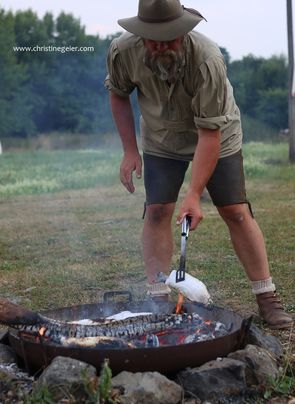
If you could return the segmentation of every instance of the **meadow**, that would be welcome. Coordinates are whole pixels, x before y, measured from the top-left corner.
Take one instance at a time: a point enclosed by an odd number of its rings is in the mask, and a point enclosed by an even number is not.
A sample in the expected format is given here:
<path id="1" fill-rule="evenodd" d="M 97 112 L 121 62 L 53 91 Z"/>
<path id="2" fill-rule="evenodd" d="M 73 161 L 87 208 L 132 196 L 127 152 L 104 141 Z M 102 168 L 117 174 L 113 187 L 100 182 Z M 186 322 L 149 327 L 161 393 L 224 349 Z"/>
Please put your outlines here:
<path id="1" fill-rule="evenodd" d="M 143 206 L 145 198 L 142 180 L 135 179 L 136 191 L 131 195 L 119 183 L 118 172 L 122 154 L 119 149 L 101 148 L 100 149 L 6 152 L 0 155 L 0 295 L 33 309 L 46 309 L 100 300 L 104 291 L 126 289 L 131 291 L 136 298 L 145 298 L 146 277 L 144 273 L 140 239 L 141 235 Z M 269 257 L 271 272 L 287 311 L 295 312 L 295 166 L 288 163 L 288 147 L 286 143 L 268 144 L 252 142 L 245 145 L 243 149 L 248 196 L 253 206 L 255 216 L 264 234 Z M 235 310 L 244 316 L 254 315 L 254 320 L 263 326 L 257 316 L 257 307 L 247 279 L 233 251 L 226 227 L 208 198 L 203 199 L 204 219 L 196 231 L 190 233 L 187 248 L 187 270 L 206 284 L 215 304 Z M 288 351 L 288 357 L 294 366 L 295 344 L 294 331 L 278 332 L 271 333 L 279 337 Z M 180 254 L 180 229 L 174 220 L 174 246 L 173 267 L 177 268 Z M 180 194 L 180 198 L 187 187 L 188 177 Z"/>
<path id="2" fill-rule="evenodd" d="M 28 297 L 32 306 L 67 304 L 93 297 L 84 295 L 88 286 L 98 291 L 123 286 L 139 287 L 144 279 L 140 245 L 141 218 L 144 200 L 143 180 L 136 180 L 136 192 L 131 196 L 120 184 L 118 178 L 121 150 L 102 148 L 97 150 L 64 150 L 5 153 L 0 156 L 0 259 L 1 293 L 13 297 L 29 289 Z M 294 308 L 294 277 L 289 278 L 294 272 L 294 228 L 295 167 L 287 162 L 287 143 L 275 144 L 249 143 L 244 146 L 245 168 L 249 200 L 253 203 L 255 215 L 265 235 L 273 274 L 288 305 Z M 198 230 L 191 235 L 188 247 L 189 271 L 206 281 L 214 294 L 222 299 L 235 293 L 247 294 L 248 286 L 230 244 L 226 229 L 209 200 L 205 200 L 203 206 L 205 217 Z M 175 266 L 179 255 L 179 228 L 175 225 Z M 115 272 L 116 278 L 109 275 Z M 69 289 L 69 293 L 64 293 L 65 289 Z M 185 183 L 182 192 L 187 188 Z"/>
<path id="3" fill-rule="evenodd" d="M 96 299 L 99 293 L 107 289 L 130 287 L 137 296 L 143 294 L 145 283 L 140 242 L 144 196 L 142 180 L 136 180 L 136 192 L 131 196 L 121 185 L 117 176 L 121 157 L 121 150 L 102 148 L 95 150 L 65 150 L 3 153 L 0 157 L 0 293 L 5 296 L 27 301 L 30 306 L 46 308 Z M 295 215 L 294 207 L 295 195 L 295 166 L 287 162 L 288 151 L 285 143 L 275 144 L 249 143 L 244 146 L 245 169 L 249 199 L 253 205 L 255 215 L 265 235 L 272 273 L 288 309 L 295 309 L 294 291 L 295 281 L 294 275 Z M 197 231 L 190 234 L 188 245 L 188 271 L 202 279 L 208 286 L 216 301 L 226 304 L 227 298 L 232 303 L 249 302 L 249 307 L 254 308 L 248 283 L 232 250 L 227 230 L 210 201 L 206 197 L 203 206 L 205 217 Z M 175 240 L 174 267 L 178 265 L 179 251 L 179 228 L 174 225 Z M 182 189 L 182 195 L 187 185 L 187 180 Z"/>

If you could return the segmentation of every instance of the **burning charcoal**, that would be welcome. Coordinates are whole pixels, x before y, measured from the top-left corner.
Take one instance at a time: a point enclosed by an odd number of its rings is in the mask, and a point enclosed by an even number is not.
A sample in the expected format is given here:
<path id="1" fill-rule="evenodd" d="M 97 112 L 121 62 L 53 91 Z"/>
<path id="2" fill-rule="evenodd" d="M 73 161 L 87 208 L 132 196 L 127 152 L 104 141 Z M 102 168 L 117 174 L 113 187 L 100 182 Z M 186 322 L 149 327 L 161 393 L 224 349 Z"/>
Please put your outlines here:
<path id="1" fill-rule="evenodd" d="M 198 337 L 197 343 L 198 342 L 205 341 L 215 339 L 215 336 L 212 334 L 200 334 Z"/>
<path id="2" fill-rule="evenodd" d="M 217 337 L 220 336 L 224 336 L 228 334 L 231 327 L 228 329 L 224 324 L 220 322 L 216 322 L 215 328 L 215 332 L 214 332 Z"/>
<path id="3" fill-rule="evenodd" d="M 152 347 L 182 344 L 207 340 L 226 335 L 232 327 L 232 323 L 228 328 L 220 322 L 209 320 L 205 320 L 196 313 L 170 314 L 151 314 L 143 315 L 141 312 L 139 316 L 132 316 L 123 320 L 119 320 L 109 319 L 103 322 L 88 324 L 88 320 L 86 321 L 81 320 L 75 324 L 58 320 L 52 319 L 39 315 L 40 323 L 32 325 L 15 325 L 14 327 L 22 334 L 23 338 L 32 338 L 40 342 L 45 341 L 54 344 L 70 343 L 79 346 L 114 347 L 119 346 L 128 348 L 145 347 Z"/>
<path id="4" fill-rule="evenodd" d="M 159 347 L 160 343 L 159 342 L 159 338 L 154 334 L 150 334 L 146 336 L 145 347 Z"/>
<path id="5" fill-rule="evenodd" d="M 202 324 L 204 323 L 204 319 L 197 314 L 196 313 L 192 313 L 192 320 L 194 323 L 195 324 Z"/>
<path id="6" fill-rule="evenodd" d="M 184 339 L 184 343 L 186 344 L 195 342 L 196 340 L 196 334 L 191 335 L 193 334 L 189 335 Z"/>
<path id="7" fill-rule="evenodd" d="M 131 343 L 118 338 L 104 337 L 87 337 L 85 338 L 61 338 L 60 342 L 62 346 L 71 347 L 81 347 L 106 349 L 127 348 L 135 348 L 135 346 Z"/>

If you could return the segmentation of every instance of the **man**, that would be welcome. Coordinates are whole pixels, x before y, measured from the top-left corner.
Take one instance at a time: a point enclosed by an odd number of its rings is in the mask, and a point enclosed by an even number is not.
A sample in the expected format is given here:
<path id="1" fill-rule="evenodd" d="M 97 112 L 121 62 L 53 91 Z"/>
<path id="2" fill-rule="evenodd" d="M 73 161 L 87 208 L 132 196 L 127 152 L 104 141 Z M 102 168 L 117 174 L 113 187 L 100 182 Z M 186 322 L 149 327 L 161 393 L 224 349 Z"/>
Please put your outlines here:
<path id="1" fill-rule="evenodd" d="M 137 177 L 141 178 L 142 164 L 136 140 L 132 109 L 128 95 L 136 88 L 141 112 L 141 129 L 144 165 L 144 180 L 146 192 L 146 210 L 143 233 L 143 251 L 150 292 L 168 293 L 169 289 L 165 284 L 157 283 L 158 275 L 162 271 L 168 274 L 171 262 L 173 245 L 171 222 L 180 188 L 190 161 L 192 165 L 190 185 L 180 207 L 177 219 L 179 225 L 187 214 L 191 220 L 191 230 L 195 230 L 202 218 L 200 198 L 206 186 L 214 203 L 229 229 L 234 248 L 252 284 L 252 289 L 256 297 L 261 315 L 271 328 L 286 328 L 291 326 L 293 320 L 284 310 L 275 292 L 275 287 L 270 276 L 263 236 L 254 218 L 246 197 L 241 148 L 242 134 L 239 110 L 235 102 L 232 89 L 227 77 L 223 58 L 217 45 L 204 36 L 192 30 L 203 18 L 198 11 L 184 8 L 178 0 L 139 0 L 138 16 L 117 21 L 127 32 L 114 40 L 110 46 L 107 63 L 109 73 L 106 79 L 106 87 L 110 92 L 111 109 L 123 145 L 124 155 L 120 169 L 121 182 L 131 194 L 135 190 L 132 178 L 134 170 Z"/>

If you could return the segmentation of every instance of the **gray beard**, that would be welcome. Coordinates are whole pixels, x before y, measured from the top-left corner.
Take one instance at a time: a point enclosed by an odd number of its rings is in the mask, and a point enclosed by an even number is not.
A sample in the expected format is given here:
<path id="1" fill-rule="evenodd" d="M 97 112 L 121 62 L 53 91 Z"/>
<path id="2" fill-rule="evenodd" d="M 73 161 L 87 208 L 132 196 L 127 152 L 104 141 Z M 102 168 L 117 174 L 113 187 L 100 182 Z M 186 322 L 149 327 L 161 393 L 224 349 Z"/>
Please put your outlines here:
<path id="1" fill-rule="evenodd" d="M 143 61 L 146 66 L 162 81 L 167 81 L 171 83 L 175 82 L 182 74 L 185 63 L 184 52 L 181 50 L 176 51 L 168 50 L 163 53 L 159 53 L 155 52 L 151 55 L 148 50 L 146 50 Z"/>

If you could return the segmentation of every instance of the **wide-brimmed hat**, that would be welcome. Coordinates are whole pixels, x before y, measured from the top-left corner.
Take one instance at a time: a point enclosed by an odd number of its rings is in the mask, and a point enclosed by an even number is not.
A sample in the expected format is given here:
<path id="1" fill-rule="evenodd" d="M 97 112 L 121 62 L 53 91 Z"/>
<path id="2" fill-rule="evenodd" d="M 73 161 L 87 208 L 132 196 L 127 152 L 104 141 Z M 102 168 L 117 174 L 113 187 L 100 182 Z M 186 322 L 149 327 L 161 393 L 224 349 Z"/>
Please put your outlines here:
<path id="1" fill-rule="evenodd" d="M 118 24 L 126 30 L 134 34 L 143 38 L 159 41 L 169 41 L 184 35 L 193 29 L 201 20 L 205 19 L 198 11 L 190 8 L 186 8 L 180 4 L 180 0 L 139 0 L 138 12 L 137 16 L 118 20 Z"/>

